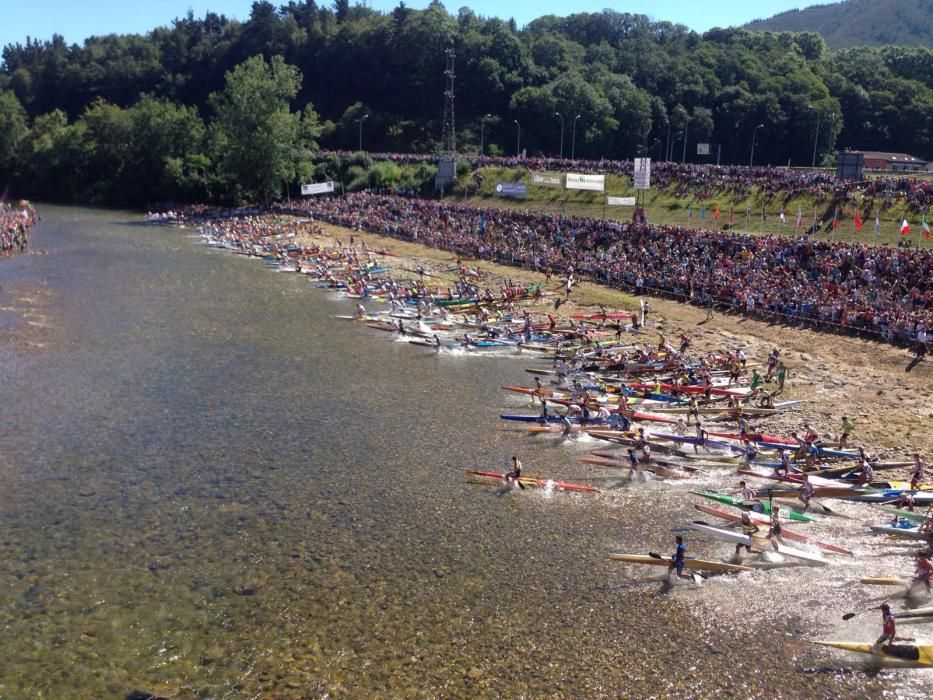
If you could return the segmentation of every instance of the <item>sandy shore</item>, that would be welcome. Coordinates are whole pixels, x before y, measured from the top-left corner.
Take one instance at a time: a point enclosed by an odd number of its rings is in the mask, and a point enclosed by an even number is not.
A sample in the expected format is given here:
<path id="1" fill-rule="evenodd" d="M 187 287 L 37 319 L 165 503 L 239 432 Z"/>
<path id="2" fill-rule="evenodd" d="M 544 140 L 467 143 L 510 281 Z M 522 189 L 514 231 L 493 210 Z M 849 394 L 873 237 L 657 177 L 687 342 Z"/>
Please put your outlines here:
<path id="1" fill-rule="evenodd" d="M 856 423 L 850 444 L 860 444 L 884 457 L 897 455 L 904 460 L 917 450 L 929 461 L 933 458 L 933 363 L 930 358 L 917 362 L 910 351 L 876 342 L 715 312 L 711 321 L 706 321 L 706 310 L 659 298 L 649 298 L 650 309 L 644 342 L 657 343 L 659 331 L 674 342 L 681 332 L 691 336 L 695 352 L 745 349 L 749 357 L 763 362 L 772 348 L 778 348 L 789 371 L 782 399 L 805 399 L 803 408 L 790 415 L 768 419 L 765 427 L 772 432 L 801 431 L 803 421 L 810 421 L 825 439 L 837 439 L 843 415 Z M 373 248 L 384 248 L 396 256 L 390 259 L 397 277 L 415 277 L 422 268 L 426 285 L 446 287 L 456 280 L 456 256 L 448 252 L 390 238 L 325 224 L 322 235 L 304 237 L 302 244 L 334 245 L 337 239 L 348 244 L 351 236 Z M 569 301 L 553 311 L 554 295 L 537 302 L 523 302 L 522 307 L 542 315 L 549 313 L 559 317 L 595 310 L 597 306 L 636 311 L 640 300 L 624 292 L 584 281 L 576 286 Z M 509 279 L 525 283 L 546 284 L 543 274 L 483 261 L 462 259 L 464 265 L 478 268 L 483 274 L 482 285 L 495 290 Z M 564 281 L 554 277 L 546 288 L 563 297 Z"/>

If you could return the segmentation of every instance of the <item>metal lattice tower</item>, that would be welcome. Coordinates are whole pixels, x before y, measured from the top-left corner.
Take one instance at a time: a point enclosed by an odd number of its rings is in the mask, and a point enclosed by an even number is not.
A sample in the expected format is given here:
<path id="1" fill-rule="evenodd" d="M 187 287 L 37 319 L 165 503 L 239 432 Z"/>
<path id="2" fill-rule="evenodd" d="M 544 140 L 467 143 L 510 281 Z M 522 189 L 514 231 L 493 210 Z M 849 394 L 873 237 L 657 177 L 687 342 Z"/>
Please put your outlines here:
<path id="1" fill-rule="evenodd" d="M 445 100 L 444 105 L 443 128 L 442 140 L 444 152 L 452 156 L 456 151 L 455 118 L 455 95 L 454 91 L 455 71 L 455 50 L 449 47 L 446 51 L 446 66 L 445 73 L 446 83 L 444 95 Z"/>

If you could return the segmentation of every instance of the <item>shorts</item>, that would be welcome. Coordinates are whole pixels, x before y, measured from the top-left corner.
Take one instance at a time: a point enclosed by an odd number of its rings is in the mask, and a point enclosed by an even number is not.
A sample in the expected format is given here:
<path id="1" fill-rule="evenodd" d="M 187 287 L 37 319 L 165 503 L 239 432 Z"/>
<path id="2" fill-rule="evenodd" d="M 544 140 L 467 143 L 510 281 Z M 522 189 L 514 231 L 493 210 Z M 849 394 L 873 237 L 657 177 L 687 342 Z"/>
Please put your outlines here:
<path id="1" fill-rule="evenodd" d="M 771 533 L 776 536 L 781 536 L 781 526 L 780 524 L 776 524 L 771 528 Z"/>

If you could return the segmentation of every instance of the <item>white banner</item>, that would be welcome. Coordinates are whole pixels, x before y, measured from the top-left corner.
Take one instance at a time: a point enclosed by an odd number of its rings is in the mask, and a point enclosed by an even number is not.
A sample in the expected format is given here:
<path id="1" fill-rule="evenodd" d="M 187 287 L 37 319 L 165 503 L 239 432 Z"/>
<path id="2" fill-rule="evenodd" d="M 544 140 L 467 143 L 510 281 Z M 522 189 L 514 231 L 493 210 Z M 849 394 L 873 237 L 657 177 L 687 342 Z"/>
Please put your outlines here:
<path id="1" fill-rule="evenodd" d="M 562 183 L 561 180 L 561 176 L 557 174 L 543 173 L 532 173 L 532 184 L 539 186 L 560 188 Z"/>
<path id="2" fill-rule="evenodd" d="M 308 184 L 303 184 L 301 187 L 301 195 L 313 195 L 334 192 L 334 185 L 333 181 L 327 181 L 327 182 Z"/>
<path id="3" fill-rule="evenodd" d="M 711 152 L 709 143 L 697 143 L 697 155 L 710 155 Z"/>
<path id="4" fill-rule="evenodd" d="M 636 197 L 619 197 L 607 196 L 607 206 L 636 206 Z"/>
<path id="5" fill-rule="evenodd" d="M 565 186 L 568 189 L 599 191 L 605 191 L 605 176 L 601 174 L 597 175 L 589 174 L 582 174 L 566 173 Z"/>
<path id="6" fill-rule="evenodd" d="M 651 158 L 634 158 L 634 178 L 635 188 L 639 190 L 645 190 L 650 189 Z"/>

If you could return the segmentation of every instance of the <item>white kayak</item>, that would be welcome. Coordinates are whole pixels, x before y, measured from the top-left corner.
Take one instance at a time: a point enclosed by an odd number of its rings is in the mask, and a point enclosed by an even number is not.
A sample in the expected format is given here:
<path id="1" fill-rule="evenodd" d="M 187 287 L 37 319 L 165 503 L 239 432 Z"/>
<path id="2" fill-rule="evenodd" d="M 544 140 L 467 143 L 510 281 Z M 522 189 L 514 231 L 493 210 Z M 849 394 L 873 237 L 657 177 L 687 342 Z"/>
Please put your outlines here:
<path id="1" fill-rule="evenodd" d="M 770 541 L 759 538 L 752 538 L 738 531 L 714 527 L 696 520 L 691 527 L 716 539 L 763 549 L 771 549 L 784 556 L 795 558 L 812 565 L 822 566 L 829 563 L 822 556 L 787 546 L 779 543 L 775 550 Z"/>

